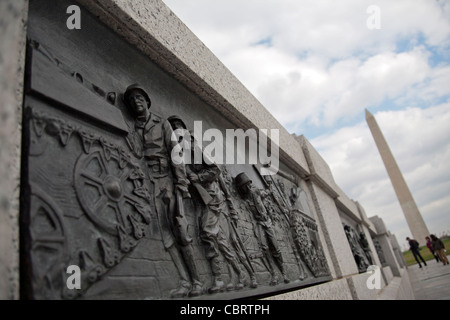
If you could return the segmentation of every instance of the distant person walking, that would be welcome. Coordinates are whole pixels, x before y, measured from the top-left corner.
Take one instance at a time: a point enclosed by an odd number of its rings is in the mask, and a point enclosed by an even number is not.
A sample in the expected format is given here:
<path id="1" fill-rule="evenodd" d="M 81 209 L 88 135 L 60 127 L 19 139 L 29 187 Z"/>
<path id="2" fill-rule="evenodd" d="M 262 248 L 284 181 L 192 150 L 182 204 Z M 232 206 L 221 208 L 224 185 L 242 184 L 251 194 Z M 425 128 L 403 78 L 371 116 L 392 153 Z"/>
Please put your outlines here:
<path id="1" fill-rule="evenodd" d="M 438 263 L 440 260 L 438 254 L 434 251 L 431 239 L 428 236 L 425 238 L 427 242 L 426 241 L 426 245 L 435 258 Z"/>
<path id="2" fill-rule="evenodd" d="M 408 237 L 405 239 L 408 241 L 410 248 L 411 252 L 412 252 L 415 259 L 419 265 L 419 268 L 422 268 L 422 266 L 419 260 L 419 257 L 423 262 L 426 267 L 427 265 L 424 259 L 420 254 L 419 249 L 419 244 L 415 239 L 411 239 Z"/>
<path id="3" fill-rule="evenodd" d="M 442 241 L 434 235 L 432 235 L 434 234 L 430 235 L 432 241 L 432 245 L 434 250 L 438 255 L 440 259 L 443 263 L 443 265 L 449 264 L 448 257 L 447 259 L 445 247 Z"/>

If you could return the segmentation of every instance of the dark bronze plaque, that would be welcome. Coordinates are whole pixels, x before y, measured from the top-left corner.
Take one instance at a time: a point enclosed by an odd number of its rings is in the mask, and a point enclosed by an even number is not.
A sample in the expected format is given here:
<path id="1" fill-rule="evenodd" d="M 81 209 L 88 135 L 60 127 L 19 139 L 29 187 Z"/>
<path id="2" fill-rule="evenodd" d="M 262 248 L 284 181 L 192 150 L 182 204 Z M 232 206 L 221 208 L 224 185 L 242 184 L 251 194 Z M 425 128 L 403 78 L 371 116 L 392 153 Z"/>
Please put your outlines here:
<path id="1" fill-rule="evenodd" d="M 68 2 L 30 1 L 23 131 L 24 138 L 21 223 L 22 243 L 21 254 L 22 296 L 35 299 L 232 299 L 265 296 L 331 280 L 330 274 L 304 188 L 307 184 L 281 162 L 278 175 L 261 175 L 262 163 L 223 164 L 212 161 L 200 150 L 201 160 L 193 163 L 174 161 L 174 151 L 183 137 L 178 129 L 193 130 L 196 122 L 201 122 L 203 130 L 216 129 L 225 135 L 226 129 L 240 129 L 159 68 L 151 61 L 82 9 L 81 30 L 69 30 L 66 26 Z M 249 151 L 238 146 L 230 149 L 239 154 Z M 74 288 L 79 273 L 80 287 Z"/>
<path id="2" fill-rule="evenodd" d="M 366 272 L 369 266 L 374 264 L 370 247 L 364 232 L 357 233 L 354 228 L 347 224 L 343 223 L 344 230 L 346 234 L 353 255 L 359 272 L 362 273 Z"/>

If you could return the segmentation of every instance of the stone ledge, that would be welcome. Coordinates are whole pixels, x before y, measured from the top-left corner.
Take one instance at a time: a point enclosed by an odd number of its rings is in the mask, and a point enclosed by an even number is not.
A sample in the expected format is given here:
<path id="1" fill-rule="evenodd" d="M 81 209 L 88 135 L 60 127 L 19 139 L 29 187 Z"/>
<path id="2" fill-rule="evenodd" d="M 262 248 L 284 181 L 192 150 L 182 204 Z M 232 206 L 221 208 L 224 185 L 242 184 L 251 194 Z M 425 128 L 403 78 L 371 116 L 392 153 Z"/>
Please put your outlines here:
<path id="1" fill-rule="evenodd" d="M 371 290 L 367 289 L 366 284 L 368 274 L 357 274 L 348 277 L 301 290 L 295 291 L 274 296 L 264 299 L 265 300 L 415 300 L 412 290 L 410 282 L 407 272 L 403 271 L 401 277 L 393 277 L 391 281 L 387 284 L 382 279 L 382 288 L 379 290 Z"/>
<path id="2" fill-rule="evenodd" d="M 383 289 L 386 285 L 383 278 L 381 278 L 381 289 L 369 289 L 367 286 L 367 280 L 371 274 L 367 273 L 360 273 L 362 274 L 358 274 L 345 278 L 348 282 L 352 295 L 355 300 L 375 300 L 377 295 L 379 291 Z"/>
<path id="3" fill-rule="evenodd" d="M 408 273 L 405 269 L 402 269 L 400 277 L 394 277 L 390 283 L 384 288 L 379 292 L 376 299 L 379 300 L 415 300 L 414 292 L 413 292 L 410 281 Z"/>
<path id="4" fill-rule="evenodd" d="M 378 294 L 377 299 L 378 300 L 396 300 L 397 295 L 401 285 L 401 280 L 403 280 L 399 277 L 394 277 L 390 283 Z"/>
<path id="5" fill-rule="evenodd" d="M 353 300 L 347 281 L 344 279 L 339 280 L 334 280 L 334 281 L 292 292 L 282 294 L 273 296 L 263 300 Z"/>

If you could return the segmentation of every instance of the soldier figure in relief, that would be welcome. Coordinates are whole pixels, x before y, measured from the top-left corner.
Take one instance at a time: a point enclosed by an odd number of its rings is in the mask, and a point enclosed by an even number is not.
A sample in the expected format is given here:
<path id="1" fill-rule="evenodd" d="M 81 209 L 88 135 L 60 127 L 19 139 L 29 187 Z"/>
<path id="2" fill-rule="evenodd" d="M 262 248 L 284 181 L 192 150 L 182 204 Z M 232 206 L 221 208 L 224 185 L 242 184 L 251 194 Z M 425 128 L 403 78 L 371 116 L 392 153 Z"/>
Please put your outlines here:
<path id="1" fill-rule="evenodd" d="M 206 156 L 189 133 L 185 124 L 178 116 L 171 116 L 169 119 L 173 129 L 179 137 L 177 140 L 181 143 L 183 139 L 190 139 L 190 152 L 191 160 L 186 166 L 186 171 L 191 184 L 197 191 L 202 208 L 202 214 L 200 218 L 200 238 L 206 246 L 206 257 L 209 261 L 214 279 L 213 284 L 209 289 L 209 293 L 214 293 L 226 290 L 241 290 L 244 286 L 245 273 L 241 270 L 236 255 L 231 248 L 231 246 L 220 223 L 221 216 L 225 215 L 224 208 L 226 201 L 221 188 L 226 184 L 221 182 L 221 171 L 217 164 L 209 159 L 204 160 Z M 226 261 L 237 275 L 236 286 L 231 281 L 226 287 L 222 279 L 223 269 L 222 265 L 219 259 L 221 253 Z M 197 150 L 202 156 L 201 163 L 195 163 L 194 154 Z M 250 274 L 252 287 L 256 287 L 256 281 L 254 274 Z M 231 215 L 230 219 L 237 219 L 237 216 Z M 181 134 L 184 131 L 186 135 Z"/>
<path id="2" fill-rule="evenodd" d="M 354 231 L 353 230 L 349 225 L 344 225 L 344 229 L 348 240 L 358 268 L 360 272 L 366 271 L 369 265 L 366 261 L 366 260 L 365 256 L 363 256 L 359 249 L 360 249 L 360 245 Z"/>
<path id="3" fill-rule="evenodd" d="M 253 186 L 252 182 L 248 176 L 243 172 L 236 176 L 235 181 L 245 200 L 247 209 L 252 213 L 257 223 L 257 232 L 260 244 L 266 256 L 272 256 L 281 272 L 285 283 L 289 283 L 290 281 L 287 275 L 282 255 L 275 233 L 272 221 L 263 203 L 263 198 L 269 195 L 265 193 L 265 192 Z M 277 283 L 277 278 L 274 270 L 269 270 L 272 276 L 271 284 L 274 285 Z"/>
<path id="4" fill-rule="evenodd" d="M 171 160 L 171 152 L 178 142 L 171 140 L 173 131 L 169 122 L 148 111 L 152 103 L 144 89 L 137 84 L 129 86 L 124 94 L 124 101 L 135 120 L 135 129 L 143 144 L 143 153 L 147 166 L 148 175 L 154 185 L 156 214 L 164 245 L 174 262 L 180 276 L 180 287 L 171 291 L 171 297 L 180 298 L 188 296 L 197 296 L 203 293 L 202 283 L 200 281 L 199 273 L 195 262 L 192 241 L 187 231 L 188 226 L 184 213 L 182 199 L 191 197 L 188 191 L 189 182 L 187 178 L 184 163 L 178 164 Z"/>

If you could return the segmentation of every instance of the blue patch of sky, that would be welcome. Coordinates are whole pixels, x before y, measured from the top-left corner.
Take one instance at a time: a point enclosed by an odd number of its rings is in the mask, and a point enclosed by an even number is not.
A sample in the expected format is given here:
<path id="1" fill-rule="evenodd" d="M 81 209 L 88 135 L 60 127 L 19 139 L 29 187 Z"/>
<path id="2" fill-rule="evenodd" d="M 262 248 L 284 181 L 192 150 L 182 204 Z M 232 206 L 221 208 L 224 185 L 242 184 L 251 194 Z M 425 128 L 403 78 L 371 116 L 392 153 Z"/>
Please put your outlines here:
<path id="1" fill-rule="evenodd" d="M 428 50 L 431 52 L 431 57 L 430 55 L 429 62 L 431 67 L 435 67 L 441 65 L 449 65 L 450 63 L 450 46 L 447 46 L 443 47 L 433 47 Z"/>
<path id="2" fill-rule="evenodd" d="M 427 43 L 426 38 L 421 31 L 412 36 L 399 37 L 396 42 L 396 53 L 412 51 L 416 47 L 423 46 L 430 54 L 428 62 L 432 68 L 450 64 L 450 46 L 432 46 Z M 309 140 L 311 140 L 325 134 L 331 134 L 344 127 L 353 126 L 365 120 L 365 114 L 363 109 L 357 115 L 350 117 L 343 117 L 337 121 L 331 126 L 318 126 L 306 121 L 299 123 L 291 123 L 285 124 L 285 128 L 291 133 L 299 135 L 304 135 Z M 432 102 L 421 99 L 414 95 L 409 98 L 399 95 L 398 97 L 390 98 L 387 97 L 380 102 L 376 104 L 365 106 L 369 111 L 373 113 L 384 111 L 400 110 L 411 107 L 418 107 L 424 109 L 433 105 L 444 103 L 450 99 L 450 95 L 446 95 L 434 98 Z M 361 52 L 353 52 L 352 56 L 356 58 L 364 58 L 369 54 L 362 49 Z M 342 57 L 336 58 L 328 60 L 329 66 L 339 61 Z M 299 58 L 304 58 L 308 53 L 307 52 L 299 54 Z M 263 44 L 271 43 L 266 39 L 258 43 Z M 420 90 L 419 86 L 417 89 Z"/>
<path id="3" fill-rule="evenodd" d="M 365 119 L 364 115 L 365 117 L 364 110 L 357 115 L 349 117 L 344 117 L 334 122 L 334 124 L 330 126 L 319 126 L 311 123 L 307 121 L 300 123 L 289 123 L 285 125 L 286 130 L 290 133 L 294 133 L 298 135 L 303 135 L 309 140 L 313 139 L 326 134 L 330 135 L 334 133 L 338 130 L 344 127 L 350 127 L 356 125 Z"/>
<path id="4" fill-rule="evenodd" d="M 286 130 L 290 133 L 294 133 L 298 135 L 303 135 L 309 140 L 311 140 L 319 136 L 329 133 L 334 132 L 333 128 L 326 128 L 308 124 L 306 122 L 300 123 L 302 124 L 294 123 L 285 125 Z"/>
<path id="5" fill-rule="evenodd" d="M 362 122 L 365 122 L 365 110 L 361 109 L 357 114 L 350 116 L 343 116 L 334 122 L 331 126 L 317 125 L 311 123 L 307 121 L 300 123 L 288 123 L 284 125 L 287 131 L 299 135 L 304 135 L 309 140 L 313 139 L 326 134 L 331 135 L 340 129 L 346 127 L 352 127 L 357 125 Z M 411 104 L 401 105 L 394 100 L 386 99 L 383 101 L 375 105 L 369 105 L 365 107 L 372 113 L 374 114 L 381 111 L 386 111 L 401 110 L 410 107 L 419 107 L 424 108 L 430 105 L 409 105 Z"/>
<path id="6" fill-rule="evenodd" d="M 299 52 L 301 51 L 295 53 L 295 57 L 300 61 L 307 59 L 308 57 L 311 53 L 307 50 L 302 50 L 304 51 Z"/>
<path id="7" fill-rule="evenodd" d="M 257 42 L 252 44 L 252 46 L 262 46 L 271 47 L 272 45 L 272 39 L 269 35 L 269 37 L 262 39 Z"/>
<path id="8" fill-rule="evenodd" d="M 448 65 L 450 61 L 450 45 L 435 46 L 431 46 L 426 40 L 426 38 L 422 32 L 417 32 L 414 37 L 408 36 L 403 37 L 399 38 L 396 42 L 396 52 L 406 52 L 410 51 L 414 49 L 414 47 L 423 46 L 430 54 L 429 61 L 428 61 L 431 67 L 435 67 L 443 64 Z"/>
<path id="9" fill-rule="evenodd" d="M 434 105 L 442 103 L 446 101 L 449 97 L 439 97 L 432 100 L 425 100 L 415 95 L 410 97 L 401 94 L 396 97 L 392 98 L 386 98 L 379 103 L 373 105 L 369 105 L 366 107 L 369 111 L 373 113 L 385 111 L 395 111 L 402 110 L 408 108 L 418 108 L 425 109 Z M 419 88 L 416 90 L 420 90 Z"/>
<path id="10" fill-rule="evenodd" d="M 399 37 L 396 42 L 396 52 L 406 52 L 410 51 L 414 49 L 414 47 L 423 46 L 427 47 L 426 40 L 422 32 L 418 32 L 413 35 L 413 36 L 409 34 L 410 35 Z"/>
<path id="11" fill-rule="evenodd" d="M 397 52 L 407 52 L 414 49 L 414 47 L 423 46 L 429 54 L 428 63 L 431 68 L 438 68 L 442 66 L 448 66 L 450 63 L 450 45 L 432 46 L 426 41 L 426 38 L 423 33 L 419 32 L 413 37 L 403 37 L 397 40 Z M 422 99 L 417 96 L 412 96 L 411 98 L 402 100 L 401 97 L 397 98 L 392 101 L 383 101 L 382 105 L 386 105 L 386 109 L 390 110 L 395 103 L 398 107 L 418 107 L 423 109 L 438 104 L 445 103 L 450 97 L 450 95 L 442 95 L 444 96 L 433 97 L 433 99 Z M 416 84 L 417 90 L 420 90 L 420 86 L 427 83 L 429 79 L 420 84 Z M 402 106 L 398 105 L 398 101 L 401 101 Z"/>

